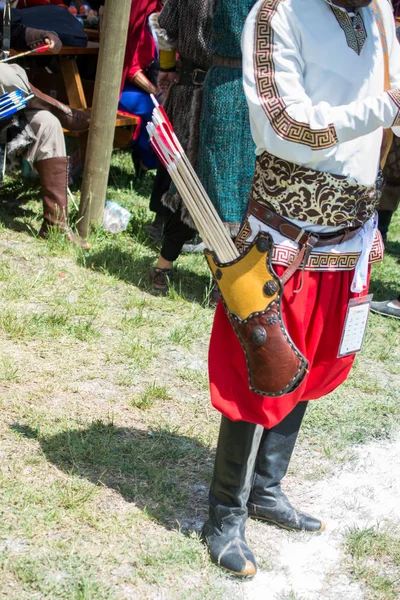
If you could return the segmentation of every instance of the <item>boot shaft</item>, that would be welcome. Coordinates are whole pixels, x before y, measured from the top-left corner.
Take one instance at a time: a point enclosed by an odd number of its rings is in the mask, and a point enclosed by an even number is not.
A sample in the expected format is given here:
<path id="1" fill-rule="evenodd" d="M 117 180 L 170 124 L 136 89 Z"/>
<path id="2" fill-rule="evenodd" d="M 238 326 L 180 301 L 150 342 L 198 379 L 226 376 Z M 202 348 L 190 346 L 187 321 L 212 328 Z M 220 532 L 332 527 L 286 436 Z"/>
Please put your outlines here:
<path id="1" fill-rule="evenodd" d="M 234 422 L 222 416 L 215 463 L 214 472 L 209 496 L 210 506 L 209 518 L 203 527 L 202 534 L 207 544 L 212 561 L 220 567 L 237 576 L 244 577 L 253 577 L 257 570 L 255 557 L 247 544 L 245 536 L 245 526 L 248 514 L 247 505 L 256 456 L 263 429 L 262 427 L 242 421 Z"/>
<path id="2" fill-rule="evenodd" d="M 68 199 L 67 195 L 69 174 L 68 167 L 69 162 L 67 157 L 53 158 L 43 160 L 35 163 L 35 168 L 39 174 L 41 187 L 41 192 L 43 203 L 43 214 L 46 225 L 55 226 L 62 230 L 68 228 Z"/>
<path id="3" fill-rule="evenodd" d="M 296 442 L 301 425 L 307 406 L 308 402 L 299 402 L 293 410 L 277 425 L 269 430 L 264 429 L 256 461 L 252 490 L 252 495 L 259 493 L 259 494 L 264 495 L 266 489 L 280 485 L 281 480 L 285 477 Z"/>
<path id="4" fill-rule="evenodd" d="M 222 416 L 213 476 L 210 490 L 210 503 L 219 504 L 240 508 L 246 506 L 251 484 L 257 453 L 263 430 L 261 426 L 242 421 L 234 422 Z"/>

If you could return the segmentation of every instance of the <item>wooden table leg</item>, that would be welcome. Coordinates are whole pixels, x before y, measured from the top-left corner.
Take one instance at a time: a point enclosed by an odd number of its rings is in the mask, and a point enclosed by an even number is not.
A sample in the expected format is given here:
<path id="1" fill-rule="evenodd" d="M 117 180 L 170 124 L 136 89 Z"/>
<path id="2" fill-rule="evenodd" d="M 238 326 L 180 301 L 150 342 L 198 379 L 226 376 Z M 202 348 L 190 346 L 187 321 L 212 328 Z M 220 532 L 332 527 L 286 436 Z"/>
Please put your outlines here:
<path id="1" fill-rule="evenodd" d="M 83 109 L 87 108 L 87 104 L 86 99 L 76 61 L 74 57 L 60 57 L 60 64 L 69 103 L 70 107 Z"/>

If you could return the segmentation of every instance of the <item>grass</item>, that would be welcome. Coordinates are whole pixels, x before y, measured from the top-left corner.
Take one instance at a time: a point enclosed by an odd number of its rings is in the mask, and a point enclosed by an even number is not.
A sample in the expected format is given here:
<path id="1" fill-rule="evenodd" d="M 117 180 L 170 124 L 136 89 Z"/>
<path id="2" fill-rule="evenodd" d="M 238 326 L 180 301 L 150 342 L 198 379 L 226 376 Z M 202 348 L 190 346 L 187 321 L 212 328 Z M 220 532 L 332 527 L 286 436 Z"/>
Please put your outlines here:
<path id="1" fill-rule="evenodd" d="M 400 594 L 400 532 L 390 532 L 376 528 L 370 528 L 364 529 L 354 528 L 348 532 L 347 549 L 352 558 L 352 567 L 355 577 L 364 583 L 367 589 L 367 598 L 373 600 L 396 600 Z"/>
<path id="2" fill-rule="evenodd" d="M 243 589 L 210 565 L 197 533 L 207 513 L 207 498 L 220 416 L 210 408 L 207 375 L 207 347 L 214 311 L 207 304 L 211 278 L 202 255 L 183 255 L 177 263 L 175 283 L 165 298 L 152 295 L 147 272 L 158 256 L 159 246 L 147 240 L 143 227 L 152 219 L 147 207 L 153 176 L 149 174 L 140 186 L 133 182 L 129 156 L 114 154 L 107 198 L 125 206 L 133 215 L 127 231 L 117 237 L 97 229 L 91 236 L 92 248 L 87 254 L 70 246 L 56 233 L 46 243 L 36 238 L 41 219 L 37 188 L 14 179 L 6 182 L 0 203 L 0 413 L 0 597 L 7 600 L 144 599 L 243 599 Z M 347 383 L 323 401 L 310 405 L 289 476 L 319 480 L 353 458 L 355 448 L 370 440 L 388 439 L 399 427 L 399 323 L 372 314 L 364 348 Z M 389 577 L 397 555 L 397 532 L 388 543 L 377 552 L 378 539 L 372 538 L 369 554 L 356 555 L 355 547 L 346 545 L 351 559 L 345 567 L 347 574 L 363 581 L 373 595 L 376 581 L 361 570 L 376 568 L 379 577 Z M 378 300 L 398 294 L 400 243 L 400 219 L 394 221 L 385 262 L 373 268 L 372 287 Z M 257 548 L 261 565 L 269 563 L 262 548 Z M 286 598 L 298 598 L 293 590 Z"/>
<path id="3" fill-rule="evenodd" d="M 170 396 L 166 386 L 159 386 L 154 382 L 148 385 L 147 385 L 143 392 L 138 396 L 140 397 L 132 399 L 132 406 L 139 408 L 148 408 L 152 406 L 156 400 L 169 400 Z"/>
<path id="4" fill-rule="evenodd" d="M 17 365 L 13 361 L 10 357 L 6 356 L 2 356 L 0 359 L 0 383 L 13 382 L 18 382 L 20 378 L 19 373 L 19 369 Z"/>

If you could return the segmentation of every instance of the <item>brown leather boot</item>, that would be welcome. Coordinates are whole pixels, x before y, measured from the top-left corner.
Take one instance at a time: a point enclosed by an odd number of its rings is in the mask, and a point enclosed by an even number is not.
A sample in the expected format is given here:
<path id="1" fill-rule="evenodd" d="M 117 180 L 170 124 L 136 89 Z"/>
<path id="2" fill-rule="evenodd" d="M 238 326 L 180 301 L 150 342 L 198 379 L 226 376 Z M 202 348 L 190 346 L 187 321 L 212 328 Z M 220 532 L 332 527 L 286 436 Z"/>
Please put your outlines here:
<path id="1" fill-rule="evenodd" d="M 59 158 L 51 158 L 36 162 L 35 166 L 40 178 L 44 220 L 38 236 L 42 238 L 47 238 L 52 227 L 56 228 L 64 233 L 67 240 L 86 250 L 90 249 L 91 245 L 71 230 L 68 225 L 68 203 L 67 198 L 68 176 L 68 157 L 63 157 Z"/>
<path id="2" fill-rule="evenodd" d="M 90 118 L 90 114 L 81 110 L 75 109 L 68 106 L 47 95 L 32 85 L 30 84 L 32 92 L 35 96 L 28 104 L 28 108 L 35 110 L 47 110 L 56 116 L 59 120 L 63 128 L 75 132 L 88 131 Z"/>

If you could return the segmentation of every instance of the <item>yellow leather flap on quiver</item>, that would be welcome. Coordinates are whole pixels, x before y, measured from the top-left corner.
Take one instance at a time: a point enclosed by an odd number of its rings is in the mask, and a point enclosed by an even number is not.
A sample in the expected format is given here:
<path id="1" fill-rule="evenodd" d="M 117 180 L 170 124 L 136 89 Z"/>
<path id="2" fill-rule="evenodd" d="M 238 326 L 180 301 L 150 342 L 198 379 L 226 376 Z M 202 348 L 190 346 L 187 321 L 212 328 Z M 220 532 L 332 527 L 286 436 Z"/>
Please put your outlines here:
<path id="1" fill-rule="evenodd" d="M 278 277 L 274 274 L 270 265 L 270 255 L 273 245 L 270 235 L 266 233 L 259 233 L 250 248 L 236 260 L 230 263 L 220 263 L 213 252 L 206 250 L 205 255 L 216 282 L 226 305 L 230 313 L 242 321 L 246 320 L 254 313 L 264 312 L 268 307 L 279 295 L 281 288 L 281 283 Z"/>

